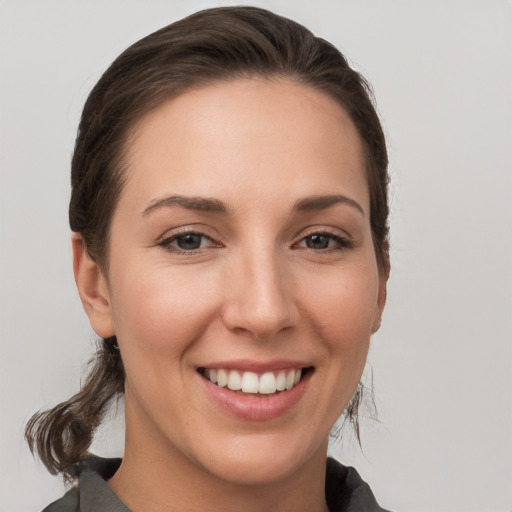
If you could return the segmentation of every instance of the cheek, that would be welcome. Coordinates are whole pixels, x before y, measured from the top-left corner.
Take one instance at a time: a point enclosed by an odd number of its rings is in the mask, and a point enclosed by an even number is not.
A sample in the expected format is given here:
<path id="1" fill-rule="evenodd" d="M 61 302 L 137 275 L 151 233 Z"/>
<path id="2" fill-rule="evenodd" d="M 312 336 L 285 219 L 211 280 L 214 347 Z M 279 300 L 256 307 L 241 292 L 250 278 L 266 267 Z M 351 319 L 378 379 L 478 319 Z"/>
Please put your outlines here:
<path id="1" fill-rule="evenodd" d="M 179 351 L 199 337 L 204 330 L 204 326 L 216 311 L 218 298 L 212 282 L 204 279 L 200 272 L 185 268 L 178 269 L 170 267 L 159 268 L 158 266 L 148 269 L 141 265 L 132 264 L 129 272 L 118 267 L 118 275 L 123 277 L 113 284 L 116 291 L 112 303 L 114 323 L 119 343 L 128 351 L 150 349 L 156 355 L 163 351 Z"/>
<path id="2" fill-rule="evenodd" d="M 315 349 L 319 357 L 319 364 L 316 370 L 318 378 L 322 383 L 322 394 L 315 404 L 320 416 L 326 418 L 324 423 L 328 429 L 336 422 L 349 402 L 359 383 L 366 363 L 378 295 L 378 273 L 369 258 L 368 264 L 335 269 L 329 274 L 318 274 L 304 283 L 303 293 L 303 316 L 308 315 L 309 325 L 313 331 L 315 342 Z"/>
<path id="3" fill-rule="evenodd" d="M 326 403 L 326 414 L 334 422 L 345 408 L 360 380 L 366 363 L 375 315 L 378 292 L 378 273 L 369 260 L 369 263 L 351 267 L 350 271 L 337 271 L 335 276 L 316 278 L 310 285 L 305 308 L 311 316 L 311 324 L 315 330 L 316 338 L 321 341 L 317 345 L 321 358 L 326 364 L 321 364 L 319 369 L 324 379 L 324 388 L 332 390 Z"/>
<path id="4" fill-rule="evenodd" d="M 305 307 L 314 317 L 314 323 L 322 331 L 324 339 L 332 350 L 347 349 L 356 349 L 361 345 L 366 345 L 371 335 L 377 306 L 378 286 L 378 274 L 371 265 L 361 266 L 356 271 L 346 272 L 340 272 L 335 276 L 327 276 L 323 279 L 316 276 L 304 292 L 304 300 L 309 304 Z"/>

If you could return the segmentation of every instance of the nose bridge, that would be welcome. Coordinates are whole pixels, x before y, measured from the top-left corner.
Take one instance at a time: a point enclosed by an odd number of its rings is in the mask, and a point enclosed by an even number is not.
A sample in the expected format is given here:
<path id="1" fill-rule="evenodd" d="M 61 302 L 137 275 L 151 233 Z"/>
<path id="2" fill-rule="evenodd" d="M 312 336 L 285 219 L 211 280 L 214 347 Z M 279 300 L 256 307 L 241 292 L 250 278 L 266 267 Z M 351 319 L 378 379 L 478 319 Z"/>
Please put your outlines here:
<path id="1" fill-rule="evenodd" d="M 250 331 L 256 338 L 263 339 L 271 337 L 284 329 L 293 325 L 297 318 L 290 280 L 286 267 L 275 247 L 269 243 L 264 246 L 261 244 L 256 248 L 252 246 L 239 254 L 236 262 L 233 266 L 232 285 L 225 311 L 224 319 L 227 326 L 232 329 Z"/>

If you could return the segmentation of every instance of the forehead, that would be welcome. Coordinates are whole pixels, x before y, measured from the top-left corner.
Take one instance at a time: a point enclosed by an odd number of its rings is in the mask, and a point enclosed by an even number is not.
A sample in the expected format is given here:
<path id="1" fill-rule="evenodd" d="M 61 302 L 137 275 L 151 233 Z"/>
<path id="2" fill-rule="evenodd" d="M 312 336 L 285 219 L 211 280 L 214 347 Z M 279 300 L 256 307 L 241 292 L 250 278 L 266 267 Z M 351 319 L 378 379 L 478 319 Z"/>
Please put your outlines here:
<path id="1" fill-rule="evenodd" d="M 281 79 L 270 80 L 257 78 L 233 80 L 191 90 L 165 102 L 144 117 L 133 132 L 127 151 L 127 184 L 140 196 L 154 194 L 157 187 L 169 188 L 172 193 L 191 193 L 203 195 L 256 194 L 262 188 L 285 188 L 292 195 L 309 195 L 335 192 L 333 188 L 350 189 L 337 191 L 342 193 L 352 191 L 364 205 L 368 203 L 364 152 L 361 140 L 354 125 L 341 105 L 329 96 L 312 87 Z"/>

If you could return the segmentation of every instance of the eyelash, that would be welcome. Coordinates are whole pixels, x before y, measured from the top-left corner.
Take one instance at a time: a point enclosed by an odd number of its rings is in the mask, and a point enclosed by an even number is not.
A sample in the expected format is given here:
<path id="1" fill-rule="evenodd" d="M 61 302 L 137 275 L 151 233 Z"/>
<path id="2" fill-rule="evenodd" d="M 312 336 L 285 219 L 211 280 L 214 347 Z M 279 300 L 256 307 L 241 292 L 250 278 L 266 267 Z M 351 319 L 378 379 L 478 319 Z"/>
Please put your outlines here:
<path id="1" fill-rule="evenodd" d="M 167 238 L 158 243 L 158 246 L 162 247 L 166 250 L 174 253 L 183 255 L 190 254 L 197 254 L 212 247 L 217 248 L 222 247 L 222 244 L 218 243 L 211 237 L 199 231 L 195 231 L 191 230 L 178 233 Z M 303 247 L 307 250 L 316 253 L 329 253 L 348 250 L 354 247 L 353 242 L 341 236 L 325 231 L 319 231 L 310 233 L 300 239 L 298 243 L 294 244 L 292 248 L 299 248 L 303 242 L 307 245 L 307 241 L 313 237 L 326 237 L 329 245 L 333 240 L 336 244 L 336 247 L 317 248 L 307 247 Z M 190 249 L 186 249 L 173 245 L 176 241 L 189 236 L 194 236 L 201 237 L 200 245 L 205 241 L 211 242 L 211 247 L 201 247 Z"/>
<path id="2" fill-rule="evenodd" d="M 316 231 L 308 234 L 301 239 L 298 244 L 294 244 L 297 246 L 303 242 L 307 244 L 307 240 L 313 237 L 326 237 L 328 244 L 333 241 L 338 245 L 335 247 L 329 247 L 321 249 L 316 249 L 308 247 L 304 247 L 308 250 L 317 253 L 329 253 L 349 250 L 354 246 L 353 242 L 346 238 L 336 234 L 326 231 Z"/>
<path id="3" fill-rule="evenodd" d="M 205 234 L 199 231 L 195 231 L 184 231 L 171 236 L 165 239 L 158 243 L 158 245 L 171 252 L 179 254 L 195 254 L 201 252 L 205 249 L 200 247 L 195 249 L 185 249 L 172 245 L 180 239 L 189 236 L 196 236 L 201 237 L 201 243 L 206 240 L 210 241 L 214 247 L 219 247 L 222 245 L 215 242 L 212 238 Z"/>

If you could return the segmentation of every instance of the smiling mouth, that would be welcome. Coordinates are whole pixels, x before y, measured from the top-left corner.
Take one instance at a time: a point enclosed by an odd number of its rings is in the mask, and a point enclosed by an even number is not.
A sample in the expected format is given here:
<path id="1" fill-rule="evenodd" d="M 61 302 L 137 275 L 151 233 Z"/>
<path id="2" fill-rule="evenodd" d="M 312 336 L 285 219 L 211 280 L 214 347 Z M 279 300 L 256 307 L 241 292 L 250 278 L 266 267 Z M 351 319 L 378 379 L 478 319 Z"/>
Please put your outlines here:
<path id="1" fill-rule="evenodd" d="M 249 371 L 222 369 L 199 368 L 198 370 L 201 376 L 219 387 L 228 389 L 241 394 L 247 394 L 255 396 L 265 396 L 277 394 L 294 388 L 307 374 L 313 370 L 313 366 L 304 368 L 292 368 L 277 371 L 261 373 L 261 374 Z"/>

